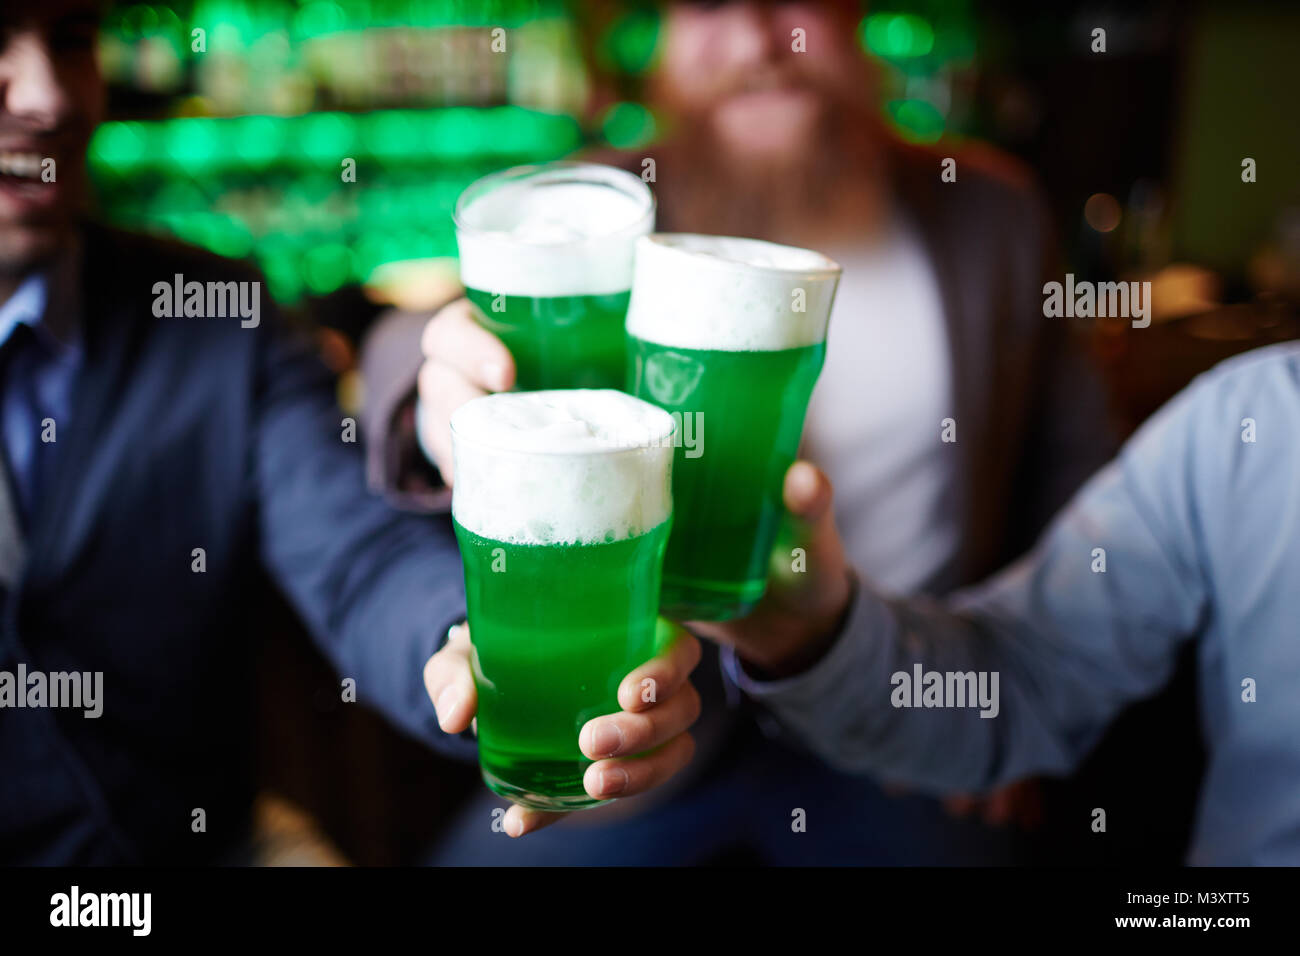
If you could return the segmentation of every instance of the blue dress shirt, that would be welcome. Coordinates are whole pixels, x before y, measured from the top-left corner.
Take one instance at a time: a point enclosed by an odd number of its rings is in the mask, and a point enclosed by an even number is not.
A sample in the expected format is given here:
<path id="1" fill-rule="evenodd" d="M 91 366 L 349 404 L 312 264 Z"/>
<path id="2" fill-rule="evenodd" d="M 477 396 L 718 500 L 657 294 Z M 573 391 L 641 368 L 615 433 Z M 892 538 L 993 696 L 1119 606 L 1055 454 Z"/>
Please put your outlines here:
<path id="1" fill-rule="evenodd" d="M 20 325 L 31 328 L 31 341 L 12 343 L 15 349 L 0 362 L 0 435 L 10 476 L 17 491 L 21 513 L 29 526 L 39 492 L 42 472 L 57 441 L 59 429 L 66 426 L 71 405 L 72 390 L 81 358 L 74 317 L 59 315 L 60 322 L 47 322 L 50 282 L 49 273 L 39 273 L 28 277 L 0 308 L 0 352 L 5 352 Z"/>

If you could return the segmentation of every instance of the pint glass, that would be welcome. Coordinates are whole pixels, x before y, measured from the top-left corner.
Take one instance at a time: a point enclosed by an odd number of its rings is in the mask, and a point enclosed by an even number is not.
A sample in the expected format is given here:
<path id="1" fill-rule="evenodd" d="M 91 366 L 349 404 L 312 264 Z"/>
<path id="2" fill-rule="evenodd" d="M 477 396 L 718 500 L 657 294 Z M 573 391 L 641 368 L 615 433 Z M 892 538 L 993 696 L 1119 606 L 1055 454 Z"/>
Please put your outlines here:
<path id="1" fill-rule="evenodd" d="M 482 775 L 491 790 L 525 806 L 549 810 L 572 810 L 598 805 L 583 789 L 583 773 L 590 763 L 577 746 L 580 729 L 590 718 L 618 711 L 617 688 L 626 674 L 658 653 L 660 637 L 656 626 L 663 556 L 671 521 L 671 476 L 674 422 L 666 412 L 612 389 L 499 393 L 467 402 L 451 418 L 455 471 L 452 513 L 463 560 L 478 701 L 477 729 Z"/>
<path id="2" fill-rule="evenodd" d="M 515 358 L 518 389 L 567 388 L 623 388 L 625 367 L 625 324 L 636 239 L 652 231 L 655 202 L 646 184 L 630 173 L 602 165 L 559 162 L 537 166 L 521 167 L 489 175 L 470 185 L 459 198 L 454 213 L 463 282 L 480 323 L 502 340 Z"/>
<path id="3" fill-rule="evenodd" d="M 683 234 L 660 234 L 639 240 L 629 316 L 629 391 L 669 411 L 678 422 L 673 480 L 675 519 L 665 561 L 662 614 L 682 620 L 723 620 L 746 614 L 765 592 L 770 554 L 783 512 L 783 476 L 797 454 L 808 401 L 824 360 L 827 323 L 840 272 L 839 265 L 816 252 L 759 241 Z"/>

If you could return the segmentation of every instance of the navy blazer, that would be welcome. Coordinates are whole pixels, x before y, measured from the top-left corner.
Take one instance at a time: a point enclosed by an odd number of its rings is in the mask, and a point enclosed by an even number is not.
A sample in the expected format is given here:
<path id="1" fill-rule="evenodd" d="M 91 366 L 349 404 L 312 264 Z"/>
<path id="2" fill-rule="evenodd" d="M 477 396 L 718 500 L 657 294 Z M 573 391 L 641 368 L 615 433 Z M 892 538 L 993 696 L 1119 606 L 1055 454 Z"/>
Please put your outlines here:
<path id="1" fill-rule="evenodd" d="M 0 861 L 11 863 L 195 862 L 220 858 L 246 833 L 252 784 L 251 737 L 255 651 L 248 613 L 260 579 L 268 575 L 291 602 L 342 677 L 355 679 L 358 701 L 375 706 L 406 731 L 433 745 L 456 750 L 459 742 L 441 733 L 423 687 L 422 667 L 447 628 L 464 615 L 463 579 L 456 543 L 447 518 L 398 513 L 366 491 L 359 445 L 347 441 L 331 377 L 308 344 L 289 334 L 262 288 L 259 326 L 243 328 L 239 318 L 155 318 L 153 285 L 183 274 L 185 281 L 258 281 L 258 276 L 241 265 L 173 244 L 87 226 L 82 271 L 84 365 L 74 388 L 72 420 L 58 423 L 53 469 L 26 534 L 27 561 L 17 586 L 1 595 L 0 672 L 103 672 L 103 716 L 87 719 L 80 710 L 0 707 Z M 195 832 L 199 809 L 207 830 Z"/>

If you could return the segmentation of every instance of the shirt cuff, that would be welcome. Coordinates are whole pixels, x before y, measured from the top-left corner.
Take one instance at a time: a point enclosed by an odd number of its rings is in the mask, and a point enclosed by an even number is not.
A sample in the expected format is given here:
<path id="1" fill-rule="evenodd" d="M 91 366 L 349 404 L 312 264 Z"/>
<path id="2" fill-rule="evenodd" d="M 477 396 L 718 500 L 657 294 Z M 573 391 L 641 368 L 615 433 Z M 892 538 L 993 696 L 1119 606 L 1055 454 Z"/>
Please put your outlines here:
<path id="1" fill-rule="evenodd" d="M 861 729 L 863 718 L 870 718 L 872 699 L 878 699 L 882 708 L 889 708 L 889 680 L 890 652 L 898 627 L 887 604 L 865 586 L 860 586 L 840 636 L 815 665 L 794 676 L 765 681 L 747 674 L 734 648 L 723 647 L 720 659 L 724 676 L 749 698 L 767 708 L 786 728 L 817 752 L 837 750 L 837 738 L 851 724 Z"/>
<path id="2" fill-rule="evenodd" d="M 422 407 L 413 389 L 406 398 L 395 406 L 389 418 L 385 419 L 379 435 L 368 437 L 369 481 L 371 489 L 381 494 L 393 507 L 419 513 L 445 513 L 450 510 L 451 489 L 447 487 L 423 443 L 419 422 Z"/>

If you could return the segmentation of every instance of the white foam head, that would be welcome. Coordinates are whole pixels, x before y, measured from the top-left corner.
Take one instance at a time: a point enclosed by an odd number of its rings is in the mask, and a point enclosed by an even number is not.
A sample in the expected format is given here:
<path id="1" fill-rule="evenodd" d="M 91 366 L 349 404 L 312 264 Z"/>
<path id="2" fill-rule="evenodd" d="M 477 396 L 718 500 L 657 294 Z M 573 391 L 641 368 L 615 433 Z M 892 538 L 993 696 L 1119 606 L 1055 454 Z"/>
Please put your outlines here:
<path id="1" fill-rule="evenodd" d="M 663 523 L 670 515 L 674 421 L 668 412 L 617 390 L 554 390 L 493 394 L 464 403 L 450 418 L 455 466 L 452 513 L 461 526 L 483 537 L 519 544 L 562 544 L 611 542 L 642 534 Z"/>
<path id="2" fill-rule="evenodd" d="M 824 342 L 833 297 L 842 270 L 834 261 L 814 251 L 755 240 L 703 235 L 662 233 L 638 240 L 633 285 L 627 321 L 628 332 L 640 339 L 674 347 L 728 351 L 774 351 Z"/>
<path id="3" fill-rule="evenodd" d="M 647 185 L 636 176 L 616 168 L 592 164 L 559 162 L 505 170 L 474 182 L 459 198 L 455 212 L 462 281 L 465 286 L 493 294 L 545 297 L 626 292 L 631 286 L 635 241 L 653 229 L 655 203 Z"/>

